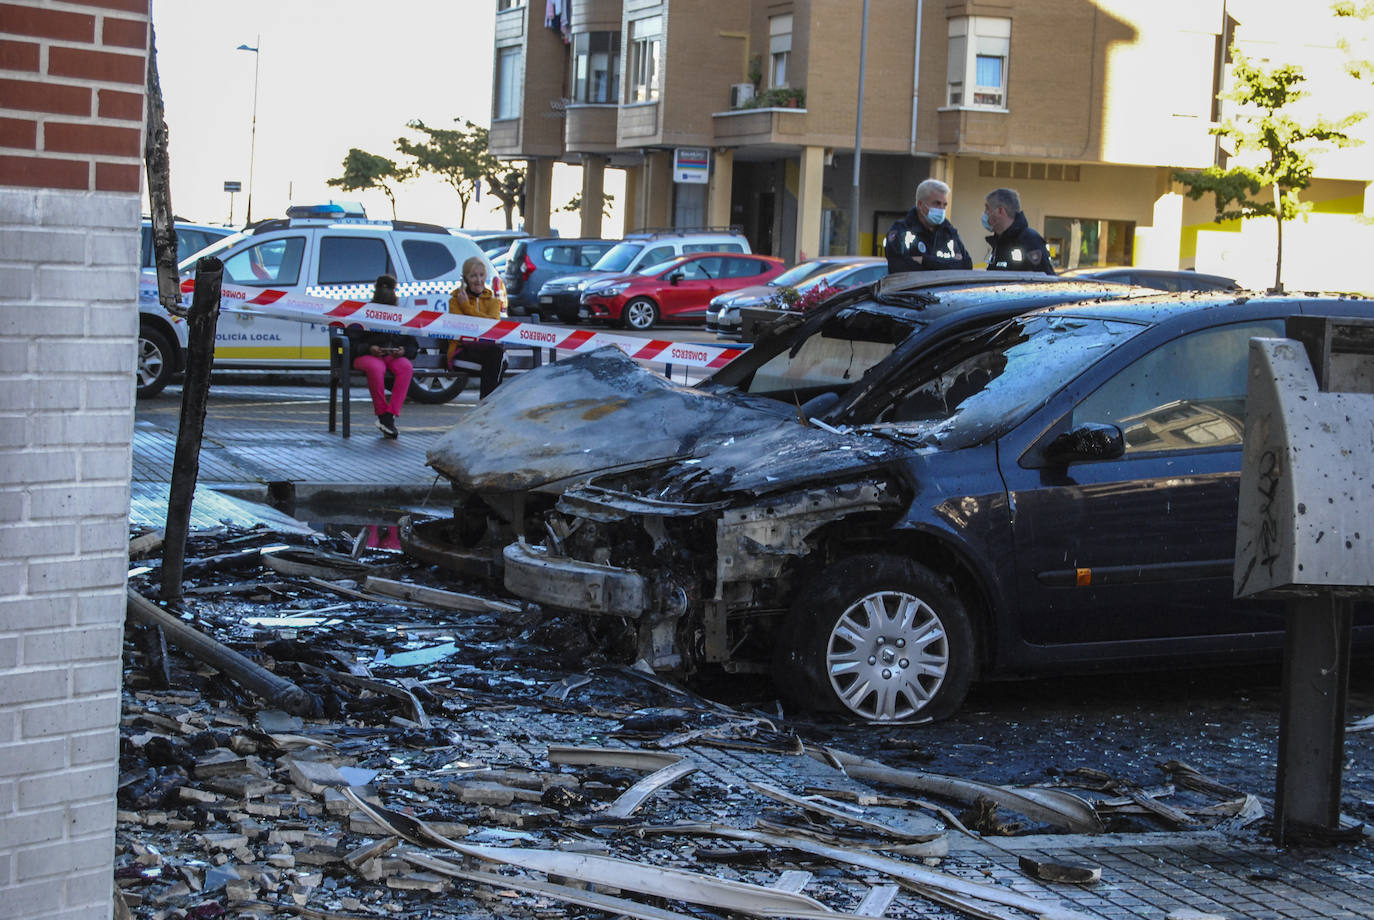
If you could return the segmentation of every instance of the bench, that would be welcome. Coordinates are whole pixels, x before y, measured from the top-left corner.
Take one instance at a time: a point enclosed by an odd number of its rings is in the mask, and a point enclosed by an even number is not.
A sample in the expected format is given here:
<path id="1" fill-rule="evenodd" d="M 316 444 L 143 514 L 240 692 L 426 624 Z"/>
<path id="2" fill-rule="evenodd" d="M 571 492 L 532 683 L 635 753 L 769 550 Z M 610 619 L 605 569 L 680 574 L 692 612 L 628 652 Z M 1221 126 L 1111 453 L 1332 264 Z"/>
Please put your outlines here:
<path id="1" fill-rule="evenodd" d="M 342 419 L 342 437 L 350 438 L 350 391 L 354 376 L 365 386 L 366 375 L 350 366 L 350 342 L 346 334 L 336 326 L 329 330 L 329 352 L 330 386 L 328 431 L 332 433 L 336 430 L 340 403 Z M 447 342 L 441 340 L 438 352 L 422 352 L 412 359 L 414 374 L 413 379 L 436 378 L 469 378 L 480 373 L 480 365 L 473 362 L 455 361 L 451 369 L 446 362 Z M 542 350 L 537 346 L 505 346 L 508 351 L 517 348 L 530 350 L 530 357 L 525 360 L 516 359 L 515 365 L 522 370 L 542 364 Z"/>

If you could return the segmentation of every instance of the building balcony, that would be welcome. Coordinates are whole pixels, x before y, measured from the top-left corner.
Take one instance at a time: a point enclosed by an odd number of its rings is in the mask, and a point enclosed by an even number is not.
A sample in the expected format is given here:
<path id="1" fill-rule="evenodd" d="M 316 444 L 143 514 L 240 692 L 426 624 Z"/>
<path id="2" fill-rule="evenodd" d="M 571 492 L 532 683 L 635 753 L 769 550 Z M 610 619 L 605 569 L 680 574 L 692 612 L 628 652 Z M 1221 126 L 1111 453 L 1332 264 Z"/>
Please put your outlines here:
<path id="1" fill-rule="evenodd" d="M 592 104 L 570 103 L 565 106 L 565 129 L 564 146 L 568 153 L 608 153 L 616 150 L 618 113 L 619 107 L 615 104 Z"/>
<path id="2" fill-rule="evenodd" d="M 713 113 L 714 136 L 716 145 L 732 147 L 775 145 L 794 147 L 805 144 L 808 123 L 807 110 L 803 108 L 752 108 Z"/>
<path id="3" fill-rule="evenodd" d="M 1009 118 L 1006 110 L 989 110 L 966 108 L 943 108 L 937 111 L 938 148 L 941 153 L 956 154 L 971 150 L 989 154 L 997 154 L 1007 150 L 1009 141 Z"/>

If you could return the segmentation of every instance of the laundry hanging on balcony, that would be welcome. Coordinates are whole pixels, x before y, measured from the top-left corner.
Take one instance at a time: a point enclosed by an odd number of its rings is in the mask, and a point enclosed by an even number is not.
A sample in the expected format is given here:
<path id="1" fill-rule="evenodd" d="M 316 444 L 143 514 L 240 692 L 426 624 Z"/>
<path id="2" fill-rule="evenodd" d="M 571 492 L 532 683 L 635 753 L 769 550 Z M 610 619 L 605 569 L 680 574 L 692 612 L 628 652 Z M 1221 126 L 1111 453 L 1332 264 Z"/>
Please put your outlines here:
<path id="1" fill-rule="evenodd" d="M 547 0 L 544 24 L 546 28 L 559 32 L 565 45 L 571 42 L 571 17 L 570 0 Z"/>

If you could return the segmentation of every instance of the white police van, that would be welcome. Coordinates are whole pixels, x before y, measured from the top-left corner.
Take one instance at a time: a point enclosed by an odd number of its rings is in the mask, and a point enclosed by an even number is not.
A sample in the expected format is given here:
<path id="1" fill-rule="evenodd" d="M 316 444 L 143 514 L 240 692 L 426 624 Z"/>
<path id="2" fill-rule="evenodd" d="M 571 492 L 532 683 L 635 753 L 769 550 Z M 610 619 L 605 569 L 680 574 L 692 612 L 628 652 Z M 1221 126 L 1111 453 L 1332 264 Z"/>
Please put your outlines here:
<path id="1" fill-rule="evenodd" d="M 488 268 L 488 283 L 505 304 L 504 284 L 476 242 L 436 225 L 341 216 L 343 211 L 330 207 L 293 209 L 292 213 L 309 215 L 262 221 L 184 260 L 179 267 L 183 279 L 193 278 L 197 259 L 212 254 L 224 261 L 223 283 L 241 288 L 262 288 L 333 299 L 367 299 L 379 274 L 395 275 L 400 305 L 446 310 L 449 293 L 460 284 L 462 263 L 472 256 L 482 257 Z M 328 326 L 250 314 L 225 312 L 220 315 L 215 338 L 215 368 L 328 369 Z M 165 313 L 146 283 L 141 290 L 137 396 L 156 396 L 182 368 L 186 339 L 186 321 Z M 457 394 L 464 382 L 430 378 L 412 383 L 410 398 L 426 402 L 443 402 Z M 443 344 L 421 340 L 422 348 L 442 348 Z"/>

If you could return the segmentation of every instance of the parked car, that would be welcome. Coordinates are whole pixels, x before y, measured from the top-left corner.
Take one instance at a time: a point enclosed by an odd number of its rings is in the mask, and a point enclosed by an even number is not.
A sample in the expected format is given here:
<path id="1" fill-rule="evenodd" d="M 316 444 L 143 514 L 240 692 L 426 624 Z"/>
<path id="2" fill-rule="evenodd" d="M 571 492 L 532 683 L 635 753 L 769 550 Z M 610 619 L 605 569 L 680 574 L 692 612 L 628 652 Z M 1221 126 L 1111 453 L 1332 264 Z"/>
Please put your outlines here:
<path id="1" fill-rule="evenodd" d="M 646 331 L 660 322 L 674 323 L 703 322 L 710 299 L 723 292 L 758 283 L 781 273 L 786 266 L 779 258 L 750 254 L 702 253 L 676 258 L 645 269 L 640 273 L 614 275 L 588 285 L 581 296 L 580 319 L 600 321 Z"/>
<path id="2" fill-rule="evenodd" d="M 1243 289 L 1236 280 L 1223 276 L 1200 273 L 1189 270 L 1168 270 L 1127 267 L 1076 269 L 1059 273 L 1065 277 L 1088 278 L 1135 285 L 1173 292 L 1196 291 L 1233 291 Z"/>
<path id="3" fill-rule="evenodd" d="M 636 272 L 678 256 L 701 252 L 721 252 L 748 253 L 751 247 L 742 234 L 730 231 L 680 229 L 630 233 L 600 258 L 589 270 L 552 278 L 544 284 L 539 293 L 539 312 L 543 315 L 554 315 L 564 322 L 573 322 L 579 317 L 581 296 L 587 285 L 609 275 Z"/>
<path id="4" fill-rule="evenodd" d="M 518 240 L 529 238 L 529 234 L 525 231 L 513 230 L 482 230 L 454 228 L 453 232 L 463 235 L 474 241 L 488 258 L 492 259 L 508 251 L 513 243 Z"/>
<path id="5" fill-rule="evenodd" d="M 504 273 L 508 297 L 508 308 L 511 316 L 540 314 L 538 295 L 544 283 L 552 278 L 583 270 L 588 270 L 607 252 L 616 245 L 616 241 L 590 238 L 562 238 L 548 237 L 517 240 L 512 244 Z"/>
<path id="6" fill-rule="evenodd" d="M 776 309 L 778 299 L 790 300 L 792 305 L 801 304 L 806 305 L 833 292 L 873 283 L 888 275 L 886 259 L 869 257 L 846 257 L 846 261 L 788 287 L 775 288 L 766 296 L 745 297 L 725 295 L 712 301 L 713 305 L 719 303 L 719 307 L 714 311 L 716 331 L 721 337 L 740 338 L 743 327 L 742 312 L 751 309 Z M 712 312 L 708 311 L 707 330 L 711 329 L 710 318 Z"/>
<path id="7" fill-rule="evenodd" d="M 207 248 L 226 237 L 236 232 L 231 228 L 186 222 L 177 220 L 174 225 L 177 242 L 177 258 L 178 264 L 191 255 Z M 146 217 L 142 220 L 140 268 L 147 269 L 154 267 L 152 231 L 152 221 Z"/>
<path id="8" fill-rule="evenodd" d="M 504 585 L 523 599 L 635 625 L 625 644 L 657 667 L 691 669 L 705 662 L 771 662 L 777 690 L 795 706 L 879 722 L 945 716 L 957 709 L 974 678 L 1089 669 L 1242 662 L 1278 653 L 1284 622 L 1275 605 L 1231 599 L 1249 338 L 1282 335 L 1288 315 L 1374 316 L 1365 300 L 1305 297 L 1167 296 L 1060 303 L 987 326 L 1004 309 L 1084 295 L 1083 281 L 938 288 L 892 275 L 875 292 L 844 293 L 813 315 L 793 318 L 707 383 L 691 389 L 665 382 L 612 349 L 594 352 L 527 374 L 468 415 L 429 452 L 430 464 L 452 481 L 458 494 L 450 533 L 479 547 L 488 534 L 503 542 Z M 1367 644 L 1373 621 L 1362 606 L 1357 634 Z M 823 395 L 832 403 L 815 413 L 807 404 Z"/>
<path id="9" fill-rule="evenodd" d="M 722 330 L 720 326 L 720 310 L 728 305 L 746 303 L 753 305 L 766 302 L 783 287 L 792 287 L 816 275 L 845 264 L 846 260 L 854 257 L 837 256 L 807 259 L 789 268 L 780 275 L 764 283 L 743 288 L 714 297 L 708 307 L 706 322 L 706 331 L 729 334 L 729 330 Z"/>
<path id="10" fill-rule="evenodd" d="M 454 517 L 423 522 L 406 531 L 407 550 L 418 558 L 470 577 L 499 575 L 505 547 L 522 539 L 537 547 L 546 537 L 543 520 L 564 497 L 580 496 L 584 485 L 622 471 L 655 480 L 655 468 L 669 463 L 683 471 L 738 439 L 778 430 L 771 458 L 781 477 L 759 495 L 778 494 L 814 460 L 821 480 L 842 460 L 875 460 L 892 441 L 881 436 L 861 440 L 862 453 L 849 455 L 849 440 L 825 457 L 805 445 L 808 438 L 870 419 L 873 403 L 899 386 L 926 355 L 1035 306 L 1140 293 L 1141 289 L 1096 282 L 1072 282 L 1021 273 L 935 272 L 887 277 L 875 287 L 846 290 L 809 314 L 784 313 L 752 348 L 691 389 L 665 382 L 611 349 L 572 357 L 508 383 L 464 419 L 429 452 L 429 464 L 453 483 Z M 677 538 L 685 526 L 691 542 L 676 544 L 683 579 L 719 570 L 720 584 L 709 589 L 653 571 L 638 531 L 629 531 L 632 544 L 592 543 L 624 529 L 607 521 L 578 534 L 557 529 L 547 574 L 531 575 L 522 561 L 506 569 L 505 586 L 519 596 L 538 595 L 546 603 L 610 619 L 626 615 L 627 642 L 657 666 L 690 672 L 705 663 L 730 661 L 767 666 L 771 633 L 797 585 L 796 554 L 785 553 L 771 561 L 752 559 L 743 535 L 735 555 L 710 520 L 683 505 L 681 520 L 666 522 Z M 589 588 L 576 561 L 590 553 L 611 567 L 600 587 Z M 779 534 L 813 518 L 801 513 L 778 519 Z M 648 501 L 648 526 L 656 527 L 669 507 Z M 679 641 L 690 636 L 711 636 L 705 647 Z M 766 531 L 764 516 L 749 518 Z M 819 505 L 836 508 L 833 496 Z"/>
<path id="11" fill-rule="evenodd" d="M 446 311 L 448 293 L 461 282 L 461 265 L 468 257 L 484 255 L 472 240 L 432 224 L 354 219 L 290 218 L 261 221 L 240 234 L 220 240 L 216 254 L 224 261 L 224 285 L 251 288 L 267 288 L 328 298 L 368 298 L 377 276 L 388 272 L 397 278 L 402 306 L 430 306 Z M 215 367 L 328 369 L 328 326 L 238 312 L 222 314 L 216 328 Z M 182 368 L 187 324 L 163 310 L 155 297 L 141 295 L 137 396 L 156 396 Z M 412 383 L 410 398 L 425 402 L 442 402 L 454 397 L 466 381 L 432 377 Z M 178 266 L 184 278 L 193 277 L 196 262 L 206 251 L 190 256 Z M 504 283 L 488 263 L 489 283 L 504 303 Z M 421 339 L 422 348 L 437 349 L 443 344 Z"/>

